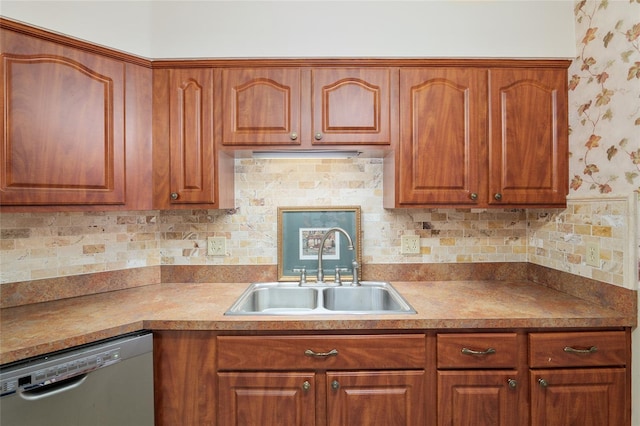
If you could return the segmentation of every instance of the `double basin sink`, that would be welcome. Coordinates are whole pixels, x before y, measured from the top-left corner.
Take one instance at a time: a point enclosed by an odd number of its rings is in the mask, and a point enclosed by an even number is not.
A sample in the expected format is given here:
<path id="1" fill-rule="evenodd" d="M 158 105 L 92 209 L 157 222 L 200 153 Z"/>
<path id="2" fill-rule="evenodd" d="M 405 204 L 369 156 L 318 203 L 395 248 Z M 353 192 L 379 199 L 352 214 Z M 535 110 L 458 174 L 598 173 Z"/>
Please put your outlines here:
<path id="1" fill-rule="evenodd" d="M 343 314 L 414 314 L 417 313 L 389 282 L 363 281 L 357 286 L 352 286 L 348 284 L 341 286 L 322 284 L 309 284 L 301 287 L 296 283 L 268 282 L 251 284 L 224 315 L 312 315 Z"/>

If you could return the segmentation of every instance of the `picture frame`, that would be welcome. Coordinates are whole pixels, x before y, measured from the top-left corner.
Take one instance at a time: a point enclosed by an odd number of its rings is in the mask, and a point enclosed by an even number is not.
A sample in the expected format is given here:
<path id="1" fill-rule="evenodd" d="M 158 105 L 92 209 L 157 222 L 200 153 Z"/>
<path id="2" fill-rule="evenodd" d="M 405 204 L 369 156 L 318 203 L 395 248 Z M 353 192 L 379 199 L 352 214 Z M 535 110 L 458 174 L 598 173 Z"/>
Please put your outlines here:
<path id="1" fill-rule="evenodd" d="M 335 232 L 327 238 L 323 253 L 323 269 L 325 276 L 325 281 L 333 281 L 336 267 L 348 268 L 349 272 L 344 272 L 340 275 L 346 281 L 353 281 L 352 264 L 354 257 L 360 266 L 358 270 L 358 278 L 362 277 L 361 213 L 360 206 L 343 206 L 339 207 L 278 207 L 278 281 L 299 281 L 301 274 L 300 269 L 305 268 L 307 281 L 311 282 L 316 281 L 318 261 L 318 251 L 321 240 L 327 230 L 334 227 L 339 227 L 345 230 L 350 236 L 355 246 L 353 251 L 348 249 L 348 241 L 341 233 Z"/>

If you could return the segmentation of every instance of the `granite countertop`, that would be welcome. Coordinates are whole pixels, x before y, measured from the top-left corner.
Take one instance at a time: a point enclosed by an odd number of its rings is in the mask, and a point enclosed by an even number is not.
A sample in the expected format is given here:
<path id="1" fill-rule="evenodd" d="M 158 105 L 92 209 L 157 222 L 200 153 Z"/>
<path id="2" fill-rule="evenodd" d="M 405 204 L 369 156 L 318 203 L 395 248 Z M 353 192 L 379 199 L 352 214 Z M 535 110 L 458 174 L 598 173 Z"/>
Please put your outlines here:
<path id="1" fill-rule="evenodd" d="M 394 286 L 416 310 L 418 314 L 281 316 L 223 316 L 225 312 L 249 284 L 241 283 L 164 283 L 3 309 L 0 312 L 0 364 L 11 362 L 141 329 L 162 330 L 273 331 L 318 330 L 375 330 L 547 328 L 583 328 L 634 327 L 637 319 L 632 315 L 605 308 L 559 291 L 527 281 L 436 281 L 432 282 L 393 282 Z"/>

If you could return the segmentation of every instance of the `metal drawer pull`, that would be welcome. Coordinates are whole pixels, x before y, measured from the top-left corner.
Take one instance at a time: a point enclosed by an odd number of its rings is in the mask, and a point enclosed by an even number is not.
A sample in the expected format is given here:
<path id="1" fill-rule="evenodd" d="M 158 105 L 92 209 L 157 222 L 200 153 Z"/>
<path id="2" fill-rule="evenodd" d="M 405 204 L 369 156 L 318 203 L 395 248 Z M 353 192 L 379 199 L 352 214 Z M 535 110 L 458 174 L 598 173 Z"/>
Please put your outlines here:
<path id="1" fill-rule="evenodd" d="M 517 381 L 514 379 L 509 378 L 507 382 L 508 382 L 508 386 L 513 389 L 515 389 L 517 386 Z"/>
<path id="2" fill-rule="evenodd" d="M 304 381 L 302 385 L 302 388 L 305 392 L 310 390 L 311 386 L 310 382 L 308 381 Z"/>
<path id="3" fill-rule="evenodd" d="M 564 348 L 564 351 L 568 353 L 587 354 L 594 353 L 598 351 L 598 349 L 596 346 L 592 346 L 587 349 L 578 349 L 571 347 L 568 346 Z"/>
<path id="4" fill-rule="evenodd" d="M 466 348 L 462 348 L 461 352 L 466 355 L 481 356 L 485 355 L 494 354 L 497 352 L 494 348 L 489 348 L 483 351 L 477 351 L 470 349 Z"/>
<path id="5" fill-rule="evenodd" d="M 328 352 L 316 352 L 310 349 L 308 349 L 304 352 L 307 356 L 319 358 L 324 358 L 332 356 L 336 356 L 339 354 L 338 353 L 337 349 L 333 349 Z"/>
<path id="6" fill-rule="evenodd" d="M 548 387 L 548 383 L 545 379 L 541 378 L 537 380 L 539 381 L 538 382 L 540 386 L 545 388 Z"/>
<path id="7" fill-rule="evenodd" d="M 331 388 L 334 390 L 338 390 L 340 387 L 340 385 L 338 381 L 337 380 L 333 380 L 331 384 Z"/>

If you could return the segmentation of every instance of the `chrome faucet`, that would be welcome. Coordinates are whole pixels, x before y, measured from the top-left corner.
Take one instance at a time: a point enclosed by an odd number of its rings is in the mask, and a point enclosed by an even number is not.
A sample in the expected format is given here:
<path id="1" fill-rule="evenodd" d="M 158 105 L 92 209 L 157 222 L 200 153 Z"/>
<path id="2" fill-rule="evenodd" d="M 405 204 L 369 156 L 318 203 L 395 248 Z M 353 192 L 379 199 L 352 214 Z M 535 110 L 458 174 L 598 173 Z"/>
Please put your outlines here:
<path id="1" fill-rule="evenodd" d="M 325 242 L 330 234 L 334 232 L 343 234 L 347 238 L 348 242 L 348 249 L 354 252 L 354 259 L 352 263 L 353 269 L 353 285 L 359 285 L 358 278 L 357 274 L 359 266 L 356 259 L 355 248 L 352 239 L 348 233 L 343 229 L 339 227 L 334 227 L 327 230 L 323 236 L 319 247 L 318 260 L 317 283 L 324 283 L 323 260 L 323 253 Z"/>

